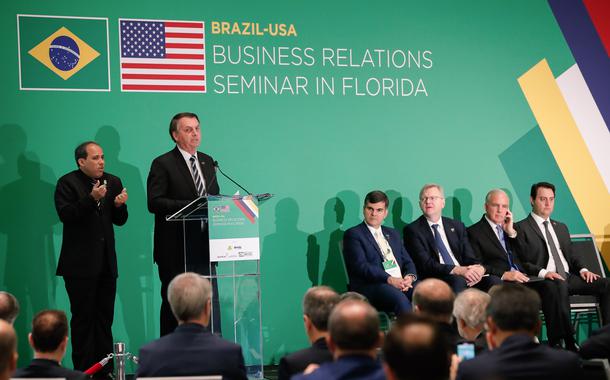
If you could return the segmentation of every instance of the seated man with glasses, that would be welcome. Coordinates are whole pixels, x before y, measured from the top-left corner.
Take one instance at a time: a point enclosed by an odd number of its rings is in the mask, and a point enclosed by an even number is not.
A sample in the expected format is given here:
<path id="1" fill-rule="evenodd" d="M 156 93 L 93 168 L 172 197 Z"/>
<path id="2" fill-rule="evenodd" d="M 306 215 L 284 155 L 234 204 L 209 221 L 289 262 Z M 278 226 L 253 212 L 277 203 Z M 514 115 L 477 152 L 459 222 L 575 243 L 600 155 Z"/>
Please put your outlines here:
<path id="1" fill-rule="evenodd" d="M 423 215 L 404 228 L 404 240 L 406 248 L 413 256 L 420 278 L 437 278 L 447 282 L 456 294 L 470 287 L 475 287 L 486 292 L 491 286 L 502 283 L 497 276 L 487 274 L 484 268 L 477 259 L 469 242 L 464 224 L 459 221 L 441 216 L 445 203 L 443 188 L 437 184 L 425 184 L 419 194 L 420 205 Z"/>

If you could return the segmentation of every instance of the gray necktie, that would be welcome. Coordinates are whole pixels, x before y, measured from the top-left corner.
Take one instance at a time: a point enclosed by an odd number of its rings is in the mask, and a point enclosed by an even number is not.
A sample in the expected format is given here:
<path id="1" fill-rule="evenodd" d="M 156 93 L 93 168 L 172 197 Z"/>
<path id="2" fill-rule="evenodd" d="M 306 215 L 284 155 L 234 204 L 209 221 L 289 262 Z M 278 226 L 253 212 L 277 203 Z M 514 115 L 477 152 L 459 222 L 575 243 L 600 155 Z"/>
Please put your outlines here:
<path id="1" fill-rule="evenodd" d="M 189 160 L 190 160 L 191 165 L 191 169 L 195 183 L 198 194 L 201 196 L 205 195 L 205 190 L 202 179 L 196 166 L 197 164 L 195 155 L 192 155 Z"/>
<path id="2" fill-rule="evenodd" d="M 555 262 L 556 268 L 557 273 L 565 279 L 566 277 L 566 272 L 560 257 L 558 250 L 550 233 L 548 226 L 549 221 L 544 221 L 543 224 L 545 228 L 545 233 L 547 241 L 550 248 L 551 254 Z"/>

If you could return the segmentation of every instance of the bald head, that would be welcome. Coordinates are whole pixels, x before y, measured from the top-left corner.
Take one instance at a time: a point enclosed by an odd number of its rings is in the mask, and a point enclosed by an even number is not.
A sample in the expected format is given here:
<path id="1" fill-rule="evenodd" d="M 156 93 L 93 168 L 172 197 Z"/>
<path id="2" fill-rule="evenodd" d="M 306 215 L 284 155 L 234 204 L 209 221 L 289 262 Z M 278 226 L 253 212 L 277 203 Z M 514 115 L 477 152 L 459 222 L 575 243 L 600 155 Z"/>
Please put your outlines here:
<path id="1" fill-rule="evenodd" d="M 416 311 L 433 319 L 440 322 L 451 323 L 453 306 L 455 295 L 449 286 L 445 282 L 438 279 L 430 278 L 421 282 L 415 289 L 413 295 L 413 304 Z"/>
<path id="2" fill-rule="evenodd" d="M 16 350 L 17 342 L 15 331 L 12 325 L 4 320 L 0 320 L 0 378 L 9 378 L 16 366 L 17 356 Z"/>
<path id="3" fill-rule="evenodd" d="M 20 308 L 19 303 L 15 297 L 10 293 L 4 291 L 0 291 L 0 319 L 4 320 L 11 324 L 13 324 L 19 313 Z"/>
<path id="4" fill-rule="evenodd" d="M 379 343 L 380 324 L 377 312 L 371 305 L 365 302 L 357 300 L 345 300 L 336 305 L 331 314 L 329 320 L 329 329 L 330 337 L 334 345 L 342 350 L 357 351 L 369 351 L 376 348 Z"/>
<path id="5" fill-rule="evenodd" d="M 405 314 L 396 321 L 387 335 L 383 347 L 384 359 L 387 365 L 386 372 L 390 371 L 394 376 L 387 378 L 395 378 L 401 380 L 439 380 L 448 378 L 450 362 L 449 348 L 445 338 L 435 322 L 426 317 L 413 314 Z"/>

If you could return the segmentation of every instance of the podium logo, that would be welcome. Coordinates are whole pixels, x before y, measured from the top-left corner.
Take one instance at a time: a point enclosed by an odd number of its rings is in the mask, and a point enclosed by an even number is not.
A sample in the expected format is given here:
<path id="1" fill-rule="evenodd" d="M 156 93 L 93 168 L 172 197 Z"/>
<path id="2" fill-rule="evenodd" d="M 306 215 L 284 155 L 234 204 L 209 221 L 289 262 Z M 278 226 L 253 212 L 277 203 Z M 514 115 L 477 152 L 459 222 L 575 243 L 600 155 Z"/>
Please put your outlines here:
<path id="1" fill-rule="evenodd" d="M 28 52 L 31 55 L 48 68 L 63 79 L 67 80 L 101 55 L 85 42 L 65 27 L 62 27 L 52 34 Z"/>
<path id="2" fill-rule="evenodd" d="M 17 15 L 17 26 L 19 62 L 19 77 L 20 89 L 25 90 L 91 91 L 110 91 L 108 32 L 108 18 L 30 15 Z"/>

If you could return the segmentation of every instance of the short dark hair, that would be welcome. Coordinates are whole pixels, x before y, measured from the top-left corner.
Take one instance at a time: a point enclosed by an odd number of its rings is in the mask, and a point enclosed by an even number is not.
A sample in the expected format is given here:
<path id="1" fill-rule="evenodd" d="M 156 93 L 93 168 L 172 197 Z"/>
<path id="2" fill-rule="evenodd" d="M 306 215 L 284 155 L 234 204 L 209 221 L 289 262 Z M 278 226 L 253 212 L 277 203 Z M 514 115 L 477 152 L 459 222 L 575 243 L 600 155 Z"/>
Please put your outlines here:
<path id="1" fill-rule="evenodd" d="M 382 191 L 378 190 L 376 190 L 369 192 L 365 197 L 364 202 L 364 206 L 365 206 L 369 203 L 373 204 L 376 203 L 383 202 L 385 203 L 385 207 L 388 208 L 389 206 L 389 200 L 386 194 Z"/>
<path id="2" fill-rule="evenodd" d="M 332 340 L 339 348 L 346 350 L 369 350 L 375 347 L 379 340 L 380 323 L 377 311 L 369 304 L 365 302 L 356 300 L 346 300 L 338 303 L 333 310 L 329 318 L 329 333 Z"/>
<path id="3" fill-rule="evenodd" d="M 494 322 L 500 330 L 507 331 L 518 331 L 522 330 L 533 331 L 538 327 L 539 321 L 539 312 L 541 305 L 541 301 L 539 295 L 534 291 L 520 284 L 510 283 L 505 283 L 493 286 L 489 293 L 491 297 L 490 303 L 487 308 L 487 314 Z"/>
<path id="4" fill-rule="evenodd" d="M 32 322 L 32 330 L 31 334 L 33 347 L 35 351 L 42 352 L 52 352 L 56 350 L 64 339 L 64 338 L 68 336 L 68 324 L 66 316 L 64 312 L 59 310 L 44 310 L 38 313 L 37 313 Z"/>
<path id="5" fill-rule="evenodd" d="M 539 188 L 545 188 L 550 189 L 554 192 L 552 193 L 555 194 L 555 186 L 552 184 L 548 182 L 539 182 L 533 184 L 530 191 L 530 198 L 535 199 L 537 195 L 537 192 Z"/>
<path id="6" fill-rule="evenodd" d="M 333 308 L 340 300 L 339 296 L 332 288 L 325 286 L 317 286 L 309 289 L 305 294 L 303 301 L 303 314 L 307 316 L 318 330 L 323 331 L 328 331 L 328 319 Z"/>
<path id="7" fill-rule="evenodd" d="M 186 112 L 182 112 L 173 116 L 170 122 L 169 128 L 169 132 L 170 136 L 174 142 L 176 141 L 173 136 L 173 132 L 176 132 L 177 130 L 178 121 L 182 118 L 186 117 L 191 118 L 195 118 L 199 123 L 199 119 L 198 116 L 194 113 Z"/>
<path id="8" fill-rule="evenodd" d="M 393 324 L 385 339 L 383 347 L 383 358 L 399 380 L 435 380 L 448 379 L 451 362 L 450 349 L 446 337 L 439 328 L 438 324 L 426 317 L 408 313 L 400 316 Z"/>
<path id="9" fill-rule="evenodd" d="M 82 158 L 86 159 L 88 155 L 87 151 L 87 147 L 92 144 L 99 146 L 100 146 L 97 142 L 90 140 L 91 141 L 86 141 L 79 144 L 75 149 L 74 156 L 75 154 L 75 160 L 78 168 L 79 166 L 78 160 Z"/>
<path id="10" fill-rule="evenodd" d="M 0 291 L 0 318 L 6 321 L 11 324 L 13 324 L 18 315 L 20 310 L 20 306 L 18 300 L 10 293 L 4 291 Z"/>

